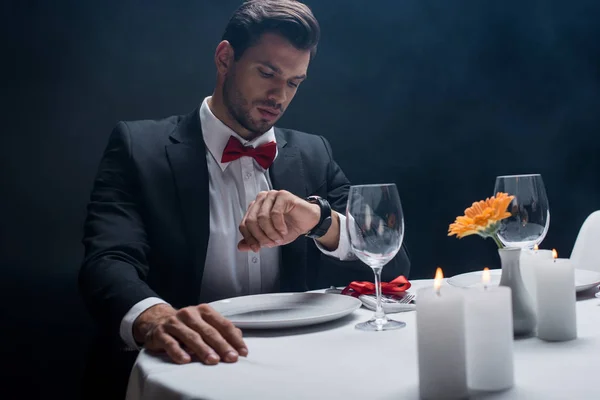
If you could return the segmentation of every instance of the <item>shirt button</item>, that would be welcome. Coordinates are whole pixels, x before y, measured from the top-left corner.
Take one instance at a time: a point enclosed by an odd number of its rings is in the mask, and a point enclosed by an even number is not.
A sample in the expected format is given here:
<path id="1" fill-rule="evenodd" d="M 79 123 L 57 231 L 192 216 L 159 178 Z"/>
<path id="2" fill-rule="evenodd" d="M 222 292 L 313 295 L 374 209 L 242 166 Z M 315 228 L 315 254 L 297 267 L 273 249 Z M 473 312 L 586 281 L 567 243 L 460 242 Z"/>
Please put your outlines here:
<path id="1" fill-rule="evenodd" d="M 257 257 L 253 257 L 252 260 L 253 263 L 257 263 L 258 260 Z"/>
<path id="2" fill-rule="evenodd" d="M 246 179 L 250 179 L 252 177 L 252 173 L 250 172 L 249 172 L 245 175 Z"/>

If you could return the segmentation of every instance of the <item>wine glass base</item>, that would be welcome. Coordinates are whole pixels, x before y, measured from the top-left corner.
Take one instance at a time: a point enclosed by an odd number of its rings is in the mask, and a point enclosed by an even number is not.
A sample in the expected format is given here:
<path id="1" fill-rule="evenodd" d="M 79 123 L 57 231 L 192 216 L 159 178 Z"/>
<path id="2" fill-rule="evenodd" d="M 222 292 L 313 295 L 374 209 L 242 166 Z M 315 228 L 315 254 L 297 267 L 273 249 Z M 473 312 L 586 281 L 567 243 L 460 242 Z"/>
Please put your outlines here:
<path id="1" fill-rule="evenodd" d="M 393 320 L 388 318 L 382 319 L 376 319 L 374 318 L 370 320 L 356 325 L 355 328 L 359 330 L 368 331 L 382 331 L 398 329 L 403 328 L 407 325 L 405 322 Z"/>

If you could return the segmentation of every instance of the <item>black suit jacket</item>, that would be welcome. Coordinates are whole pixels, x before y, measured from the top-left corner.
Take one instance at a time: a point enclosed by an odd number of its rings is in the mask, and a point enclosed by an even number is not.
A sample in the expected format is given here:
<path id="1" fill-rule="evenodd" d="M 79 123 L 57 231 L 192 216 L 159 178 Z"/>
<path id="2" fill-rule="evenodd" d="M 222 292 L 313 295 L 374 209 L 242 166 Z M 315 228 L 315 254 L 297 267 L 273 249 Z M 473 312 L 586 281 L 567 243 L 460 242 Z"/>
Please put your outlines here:
<path id="1" fill-rule="evenodd" d="M 209 182 L 205 146 L 202 135 L 198 109 L 187 115 L 155 120 L 120 122 L 113 131 L 101 161 L 93 187 L 84 228 L 85 257 L 79 275 L 80 290 L 87 306 L 105 337 L 111 338 L 115 345 L 123 345 L 119 338 L 119 326 L 123 317 L 133 305 L 147 297 L 160 297 L 177 308 L 198 304 L 209 234 Z M 328 199 L 334 209 L 344 214 L 350 183 L 333 158 L 329 143 L 323 137 L 285 129 L 275 129 L 279 154 L 269 171 L 274 189 L 288 191 L 303 198 L 309 195 L 318 195 Z M 286 291 L 304 291 L 332 285 L 344 285 L 355 279 L 372 280 L 372 271 L 359 261 L 342 262 L 322 254 L 311 239 L 300 237 L 281 249 L 281 290 Z M 383 269 L 387 277 L 408 276 L 410 263 L 404 247 L 394 260 Z"/>

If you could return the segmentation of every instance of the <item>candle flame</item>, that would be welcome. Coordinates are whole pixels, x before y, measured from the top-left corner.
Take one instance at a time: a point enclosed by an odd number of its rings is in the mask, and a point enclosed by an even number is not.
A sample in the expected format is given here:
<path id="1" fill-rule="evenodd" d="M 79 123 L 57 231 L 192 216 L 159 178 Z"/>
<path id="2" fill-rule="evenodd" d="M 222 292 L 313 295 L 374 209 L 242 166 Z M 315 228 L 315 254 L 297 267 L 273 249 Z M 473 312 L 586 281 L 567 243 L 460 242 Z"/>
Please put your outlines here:
<path id="1" fill-rule="evenodd" d="M 534 250 L 537 251 L 539 250 L 539 246 L 536 244 L 535 243 Z"/>
<path id="2" fill-rule="evenodd" d="M 444 278 L 442 270 L 439 266 L 436 270 L 436 272 L 434 280 L 434 289 L 439 293 L 443 278 Z"/>
<path id="3" fill-rule="evenodd" d="M 552 253 L 553 259 L 554 259 L 558 258 L 558 254 L 555 248 L 554 250 L 553 248 Z"/>
<path id="4" fill-rule="evenodd" d="M 491 279 L 491 275 L 488 267 L 486 267 L 483 269 L 482 278 L 482 282 L 485 287 L 489 284 Z"/>

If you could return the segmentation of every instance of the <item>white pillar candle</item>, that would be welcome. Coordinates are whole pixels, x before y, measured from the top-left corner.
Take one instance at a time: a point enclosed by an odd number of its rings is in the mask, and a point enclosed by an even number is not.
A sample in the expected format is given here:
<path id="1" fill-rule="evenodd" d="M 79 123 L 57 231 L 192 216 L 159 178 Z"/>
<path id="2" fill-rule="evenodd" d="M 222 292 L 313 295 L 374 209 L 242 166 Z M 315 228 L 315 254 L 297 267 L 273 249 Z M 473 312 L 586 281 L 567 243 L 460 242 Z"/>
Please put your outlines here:
<path id="1" fill-rule="evenodd" d="M 487 267 L 482 276 L 483 288 L 477 288 L 469 289 L 465 297 L 467 379 L 469 389 L 485 391 L 496 391 L 510 388 L 514 385 L 513 348 L 513 326 L 511 288 L 502 286 L 488 287 L 490 279 Z"/>
<path id="2" fill-rule="evenodd" d="M 419 382 L 421 399 L 460 399 L 468 397 L 466 370 L 464 310 L 464 290 L 441 285 L 443 278 L 441 269 L 437 269 L 434 288 L 425 288 L 418 291 L 416 309 Z"/>
<path id="3" fill-rule="evenodd" d="M 534 309 L 537 309 L 537 302 L 535 270 L 538 263 L 551 260 L 553 259 L 551 250 L 527 250 L 523 249 L 521 253 L 520 260 L 521 275 L 526 289 L 530 295 Z"/>
<path id="4" fill-rule="evenodd" d="M 535 268 L 537 303 L 537 313 L 538 317 L 537 336 L 541 339 L 551 341 L 565 341 L 577 338 L 576 313 L 576 296 L 574 267 L 569 259 L 555 259 L 538 263 Z M 553 251 L 555 257 L 558 255 Z"/>

